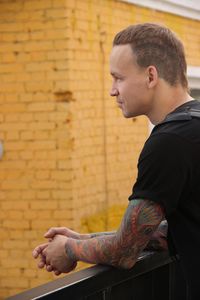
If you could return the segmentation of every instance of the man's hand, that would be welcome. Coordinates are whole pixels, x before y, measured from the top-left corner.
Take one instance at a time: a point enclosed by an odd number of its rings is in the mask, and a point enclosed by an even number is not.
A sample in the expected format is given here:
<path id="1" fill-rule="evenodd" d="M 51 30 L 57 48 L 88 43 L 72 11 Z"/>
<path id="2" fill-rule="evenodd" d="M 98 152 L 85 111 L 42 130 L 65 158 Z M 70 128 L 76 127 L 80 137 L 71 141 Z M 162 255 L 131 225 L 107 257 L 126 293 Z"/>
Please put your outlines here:
<path id="1" fill-rule="evenodd" d="M 32 254 L 35 259 L 38 259 L 36 258 L 40 257 L 40 262 L 39 260 L 38 266 L 39 268 L 43 268 L 46 264 L 46 259 L 42 252 L 43 252 L 43 251 L 48 245 L 48 243 L 43 243 L 45 244 L 42 244 L 38 246 L 33 250 Z"/>
<path id="2" fill-rule="evenodd" d="M 49 239 L 49 242 L 50 242 L 54 239 L 56 235 L 61 235 L 75 239 L 86 239 L 91 238 L 90 234 L 80 234 L 66 227 L 53 227 L 49 229 L 44 235 L 45 238 Z M 43 250 L 50 244 L 48 243 L 45 243 L 38 246 L 34 249 L 32 254 L 35 259 L 39 257 L 40 259 L 38 265 L 39 268 L 44 268 L 46 264 L 46 270 L 49 272 L 54 271 L 55 275 L 58 275 L 62 272 L 60 272 L 54 268 L 46 262 L 45 251 L 43 254 Z M 74 264 L 73 268 L 70 270 L 73 270 L 76 266 L 78 264 Z"/>
<path id="3" fill-rule="evenodd" d="M 81 237 L 82 235 L 66 227 L 53 227 L 49 229 L 44 235 L 45 238 L 53 239 L 56 235 L 61 235 L 72 238 L 77 239 L 81 239 Z"/>
<path id="4" fill-rule="evenodd" d="M 67 255 L 66 250 L 66 245 L 68 238 L 62 235 L 57 235 L 47 244 L 49 245 L 43 248 L 42 254 L 46 259 L 47 271 L 54 271 L 56 275 L 58 275 L 62 273 L 67 273 L 71 271 L 76 267 L 77 263 L 76 261 L 72 260 L 72 258 Z"/>

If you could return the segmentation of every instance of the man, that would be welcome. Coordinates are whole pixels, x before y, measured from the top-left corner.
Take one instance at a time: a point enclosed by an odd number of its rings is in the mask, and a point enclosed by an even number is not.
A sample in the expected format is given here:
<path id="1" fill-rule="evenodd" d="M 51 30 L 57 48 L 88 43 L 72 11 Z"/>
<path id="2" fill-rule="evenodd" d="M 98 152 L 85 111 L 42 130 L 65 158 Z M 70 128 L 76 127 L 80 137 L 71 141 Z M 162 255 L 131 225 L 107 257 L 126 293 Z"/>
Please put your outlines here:
<path id="1" fill-rule="evenodd" d="M 106 264 L 124 268 L 129 268 L 133 267 L 141 251 L 156 238 L 158 226 L 165 217 L 168 221 L 169 231 L 168 245 L 180 256 L 180 262 L 187 280 L 191 300 L 200 299 L 200 293 L 198 289 L 199 280 L 197 274 L 200 264 L 198 256 L 200 251 L 200 222 L 199 218 L 200 212 L 200 203 L 199 199 L 200 191 L 199 179 L 200 175 L 200 162 L 199 158 L 200 146 L 200 119 L 191 117 L 177 121 L 168 121 L 167 116 L 171 116 L 174 112 L 184 112 L 192 108 L 200 109 L 199 103 L 188 94 L 188 86 L 186 74 L 186 64 L 183 46 L 176 36 L 167 28 L 154 24 L 145 23 L 131 26 L 118 33 L 114 38 L 110 61 L 110 71 L 113 78 L 113 83 L 110 95 L 116 97 L 116 101 L 124 116 L 128 118 L 145 115 L 155 126 L 140 155 L 138 166 L 138 176 L 131 195 L 129 204 L 119 228 L 117 232 L 80 235 L 66 228 L 52 228 L 46 233 L 45 237 L 50 239 L 48 243 L 36 247 L 32 254 L 36 258 L 40 256 L 39 268 L 46 266 L 47 271 L 53 271 L 58 275 L 62 272 L 68 272 L 75 268 L 77 261 Z M 166 248 L 164 240 L 159 236 L 157 241 L 161 244 L 161 248 Z"/>

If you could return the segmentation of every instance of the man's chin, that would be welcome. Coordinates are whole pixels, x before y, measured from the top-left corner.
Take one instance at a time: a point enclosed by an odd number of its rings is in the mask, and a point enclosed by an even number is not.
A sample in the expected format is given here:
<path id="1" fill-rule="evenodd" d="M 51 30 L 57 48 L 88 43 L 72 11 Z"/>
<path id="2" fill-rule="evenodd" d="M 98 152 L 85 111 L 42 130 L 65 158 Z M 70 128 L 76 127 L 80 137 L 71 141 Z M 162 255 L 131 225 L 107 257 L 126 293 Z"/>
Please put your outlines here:
<path id="1" fill-rule="evenodd" d="M 123 116 L 126 118 L 133 118 L 137 116 L 138 116 L 138 115 L 124 111 L 122 109 Z"/>

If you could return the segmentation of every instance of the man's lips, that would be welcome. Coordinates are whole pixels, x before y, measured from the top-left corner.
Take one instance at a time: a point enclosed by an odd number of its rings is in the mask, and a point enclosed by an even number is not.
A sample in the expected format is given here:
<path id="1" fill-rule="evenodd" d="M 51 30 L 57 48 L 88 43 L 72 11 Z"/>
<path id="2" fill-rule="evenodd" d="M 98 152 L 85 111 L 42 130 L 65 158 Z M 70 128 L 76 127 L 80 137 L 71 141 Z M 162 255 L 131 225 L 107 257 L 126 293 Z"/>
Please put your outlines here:
<path id="1" fill-rule="evenodd" d="M 122 106 L 123 102 L 119 101 L 117 101 L 118 106 Z"/>

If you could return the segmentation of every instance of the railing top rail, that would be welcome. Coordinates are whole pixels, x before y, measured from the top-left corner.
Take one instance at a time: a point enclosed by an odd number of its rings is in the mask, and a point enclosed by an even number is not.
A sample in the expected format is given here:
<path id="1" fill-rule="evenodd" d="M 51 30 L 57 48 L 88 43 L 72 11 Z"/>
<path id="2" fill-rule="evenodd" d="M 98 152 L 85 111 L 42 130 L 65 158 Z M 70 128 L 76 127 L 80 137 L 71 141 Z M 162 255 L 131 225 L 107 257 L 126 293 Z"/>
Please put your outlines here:
<path id="1" fill-rule="evenodd" d="M 110 287 L 124 281 L 138 276 L 165 265 L 171 262 L 174 258 L 170 258 L 167 252 L 143 252 L 139 258 L 137 262 L 133 268 L 129 270 L 120 270 L 109 266 L 97 265 L 88 268 L 68 275 L 62 278 L 57 279 L 14 296 L 7 298 L 7 300 L 24 300 L 49 299 L 52 297 L 52 299 L 63 299 L 67 297 L 69 299 L 79 299 L 76 298 L 84 295 L 86 296 L 91 294 L 95 291 L 96 292 Z"/>

